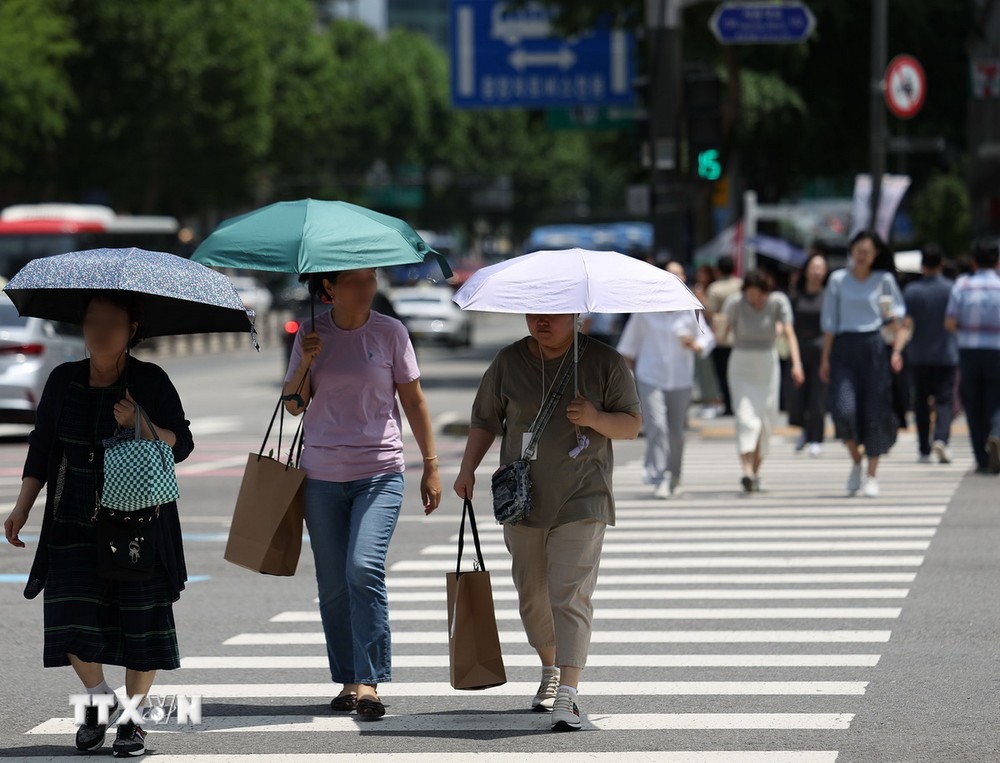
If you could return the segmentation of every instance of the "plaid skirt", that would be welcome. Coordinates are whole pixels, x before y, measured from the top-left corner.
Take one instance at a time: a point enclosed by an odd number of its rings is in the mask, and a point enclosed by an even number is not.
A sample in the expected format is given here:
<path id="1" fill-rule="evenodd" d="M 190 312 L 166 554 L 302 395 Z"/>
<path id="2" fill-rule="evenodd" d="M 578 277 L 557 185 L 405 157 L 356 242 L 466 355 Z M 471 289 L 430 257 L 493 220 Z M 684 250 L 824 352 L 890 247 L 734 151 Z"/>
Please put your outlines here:
<path id="1" fill-rule="evenodd" d="M 830 381 L 828 393 L 829 408 L 839 439 L 853 441 L 863 445 L 867 456 L 878 457 L 888 452 L 895 443 L 899 422 L 893 407 L 891 370 L 880 332 L 839 334 L 835 336 L 830 358 Z"/>

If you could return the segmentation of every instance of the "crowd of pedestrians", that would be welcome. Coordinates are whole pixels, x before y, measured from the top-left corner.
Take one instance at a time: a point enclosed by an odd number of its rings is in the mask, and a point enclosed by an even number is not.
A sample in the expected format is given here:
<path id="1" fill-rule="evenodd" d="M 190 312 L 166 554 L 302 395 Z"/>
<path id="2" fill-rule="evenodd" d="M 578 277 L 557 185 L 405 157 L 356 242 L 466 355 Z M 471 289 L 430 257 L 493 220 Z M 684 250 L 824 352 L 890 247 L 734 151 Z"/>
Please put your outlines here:
<path id="1" fill-rule="evenodd" d="M 1000 276 L 997 269 L 998 243 L 994 239 L 976 242 L 964 274 L 948 277 L 955 268 L 938 245 L 928 244 L 922 251 L 920 277 L 897 273 L 894 253 L 876 232 L 865 230 L 850 239 L 843 267 L 833 267 L 828 249 L 818 243 L 811 248 L 801 268 L 789 274 L 787 292 L 774 288 L 774 273 L 756 269 L 741 276 L 732 257 L 721 257 L 715 267 L 703 263 L 694 271 L 692 289 L 705 306 L 703 322 L 687 315 L 670 313 L 624 316 L 622 334 L 600 338 L 615 344 L 634 373 L 642 402 L 646 452 L 644 476 L 655 497 L 667 499 L 679 491 L 690 404 L 700 395 L 702 418 L 733 415 L 743 491 L 761 490 L 761 468 L 783 404 L 791 426 L 801 429 L 794 450 L 821 457 L 829 420 L 834 436 L 843 442 L 850 459 L 846 482 L 847 493 L 877 497 L 879 460 L 894 447 L 899 430 L 915 423 L 919 462 L 952 463 L 951 423 L 963 408 L 978 474 L 1000 474 Z M 687 282 L 686 268 L 673 260 L 663 267 Z"/>

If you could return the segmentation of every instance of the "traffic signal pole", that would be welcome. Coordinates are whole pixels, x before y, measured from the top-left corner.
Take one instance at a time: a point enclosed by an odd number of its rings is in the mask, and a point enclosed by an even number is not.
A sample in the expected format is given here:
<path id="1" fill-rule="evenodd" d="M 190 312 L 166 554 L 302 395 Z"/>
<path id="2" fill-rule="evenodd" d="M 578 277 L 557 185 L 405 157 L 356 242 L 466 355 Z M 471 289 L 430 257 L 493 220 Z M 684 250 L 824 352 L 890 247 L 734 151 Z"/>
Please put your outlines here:
<path id="1" fill-rule="evenodd" d="M 886 122 L 884 98 L 885 87 L 884 78 L 887 54 L 888 0 L 872 0 L 870 66 L 870 102 L 869 137 L 871 186 L 869 228 L 875 230 L 880 197 L 882 178 L 885 172 L 886 156 Z"/>
<path id="2" fill-rule="evenodd" d="M 646 0 L 647 25 L 650 61 L 649 94 L 649 130 L 650 213 L 653 232 L 653 254 L 658 264 L 673 259 L 687 263 L 690 258 L 685 241 L 685 193 L 679 170 L 678 148 L 680 140 L 680 127 L 682 79 L 682 54 L 681 35 L 684 0 Z"/>

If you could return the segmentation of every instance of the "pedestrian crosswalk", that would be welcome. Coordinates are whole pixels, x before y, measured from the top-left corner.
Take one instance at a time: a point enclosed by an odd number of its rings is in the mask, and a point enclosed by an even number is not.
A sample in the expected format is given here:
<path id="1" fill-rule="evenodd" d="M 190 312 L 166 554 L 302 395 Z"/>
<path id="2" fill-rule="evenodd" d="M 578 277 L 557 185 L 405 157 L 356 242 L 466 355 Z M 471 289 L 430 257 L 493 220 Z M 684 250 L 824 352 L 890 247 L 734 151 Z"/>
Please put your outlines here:
<path id="1" fill-rule="evenodd" d="M 619 523 L 608 531 L 597 590 L 591 655 L 579 693 L 585 718 L 582 734 L 551 736 L 545 716 L 525 711 L 538 682 L 539 664 L 522 631 L 500 527 L 480 521 L 509 683 L 482 693 L 454 692 L 448 684 L 444 573 L 453 568 L 457 527 L 442 522 L 435 541 L 391 565 L 388 574 L 395 682 L 380 688 L 390 712 L 381 722 L 361 724 L 349 716 L 332 716 L 326 708 L 333 689 L 326 681 L 324 639 L 313 592 L 277 611 L 263 612 L 252 629 L 231 632 L 211 654 L 184 655 L 181 669 L 156 686 L 160 694 L 200 695 L 207 708 L 201 726 L 163 725 L 154 731 L 170 735 L 160 745 L 163 760 L 220 762 L 236 756 L 206 753 L 228 748 L 183 743 L 195 731 L 248 740 L 240 746 L 263 761 L 277 753 L 260 739 L 314 739 L 296 758 L 332 760 L 372 750 L 389 761 L 623 761 L 789 763 L 831 763 L 866 703 L 866 696 L 901 618 L 952 495 L 968 465 L 960 460 L 940 469 L 890 456 L 882 466 L 880 498 L 850 498 L 843 491 L 849 463 L 830 448 L 823 458 L 806 460 L 778 442 L 765 466 L 766 492 L 740 495 L 736 455 L 731 441 L 703 440 L 689 447 L 682 491 L 668 500 L 655 499 L 643 480 L 638 447 L 627 448 L 614 473 Z M 36 722 L 26 733 L 42 737 L 73 733 L 70 715 Z"/>

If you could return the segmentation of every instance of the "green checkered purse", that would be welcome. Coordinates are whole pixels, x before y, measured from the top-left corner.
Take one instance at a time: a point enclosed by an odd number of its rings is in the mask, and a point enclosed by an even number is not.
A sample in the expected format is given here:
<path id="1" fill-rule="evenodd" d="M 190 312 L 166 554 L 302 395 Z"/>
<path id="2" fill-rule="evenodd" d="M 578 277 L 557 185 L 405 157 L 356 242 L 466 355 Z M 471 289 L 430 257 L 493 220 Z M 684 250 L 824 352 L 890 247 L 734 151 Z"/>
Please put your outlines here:
<path id="1" fill-rule="evenodd" d="M 149 580 L 155 575 L 157 552 L 158 519 L 161 505 L 175 500 L 179 497 L 173 452 L 169 445 L 155 436 L 155 430 L 148 416 L 137 404 L 136 409 L 137 424 L 134 434 L 119 435 L 104 441 L 105 449 L 103 487 L 92 520 L 95 525 L 98 550 L 98 575 L 105 579 L 136 582 Z M 147 440 L 141 438 L 141 418 L 148 423 L 155 439 Z"/>
<path id="2" fill-rule="evenodd" d="M 165 442 L 156 437 L 152 423 L 144 410 L 137 405 L 136 410 L 137 425 L 133 437 L 115 438 L 105 441 L 104 478 L 100 504 L 106 508 L 127 512 L 164 504 L 177 500 L 179 492 L 175 471 L 175 464 L 172 448 Z M 141 439 L 141 418 L 145 419 L 154 435 L 154 440 Z"/>

